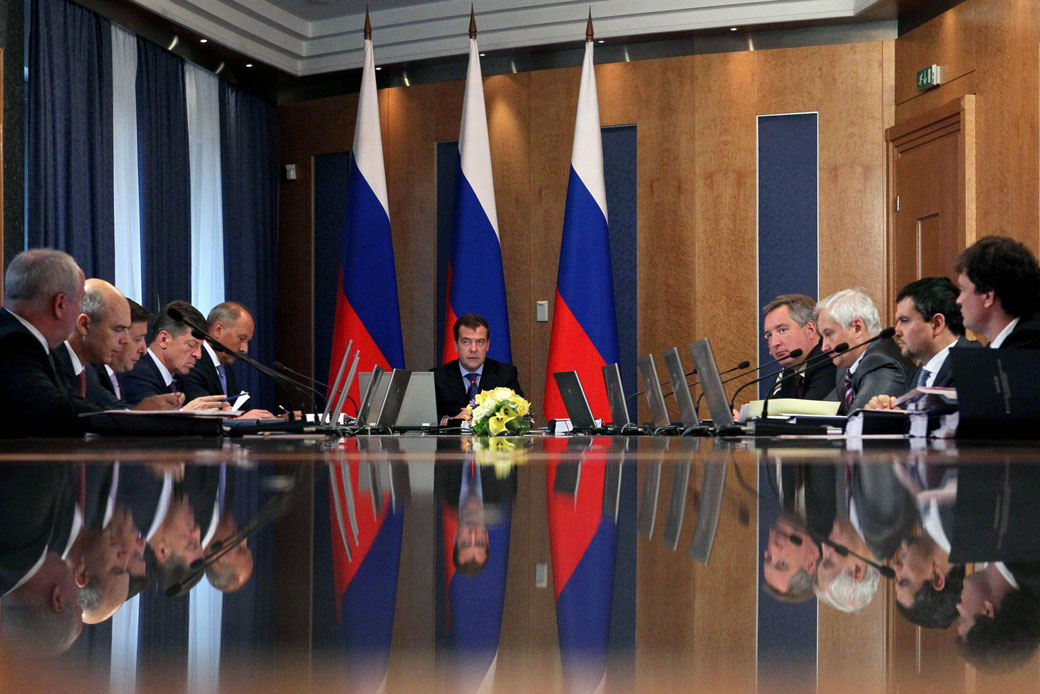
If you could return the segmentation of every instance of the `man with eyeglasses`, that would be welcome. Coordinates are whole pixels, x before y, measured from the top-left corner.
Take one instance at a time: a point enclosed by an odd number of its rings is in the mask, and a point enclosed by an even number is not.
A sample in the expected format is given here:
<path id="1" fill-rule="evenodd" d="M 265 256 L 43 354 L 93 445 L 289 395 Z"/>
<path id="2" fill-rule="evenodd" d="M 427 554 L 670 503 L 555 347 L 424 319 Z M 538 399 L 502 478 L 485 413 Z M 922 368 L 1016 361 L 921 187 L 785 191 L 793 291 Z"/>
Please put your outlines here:
<path id="1" fill-rule="evenodd" d="M 782 294 L 763 308 L 764 317 L 763 334 L 771 357 L 784 367 L 773 386 L 772 397 L 824 400 L 834 388 L 836 368 L 828 359 L 816 359 L 807 365 L 807 361 L 820 354 L 821 339 L 816 321 L 815 301 L 805 294 Z M 796 350 L 801 350 L 800 356 L 794 358 L 789 355 Z"/>
<path id="2" fill-rule="evenodd" d="M 500 387 L 510 388 L 519 395 L 523 395 L 518 380 L 518 373 L 515 366 L 487 358 L 490 335 L 488 322 L 481 316 L 473 312 L 460 316 L 456 321 L 453 328 L 456 352 L 460 357 L 433 369 L 438 416 L 443 426 L 449 419 L 464 418 L 466 408 L 479 392 Z"/>

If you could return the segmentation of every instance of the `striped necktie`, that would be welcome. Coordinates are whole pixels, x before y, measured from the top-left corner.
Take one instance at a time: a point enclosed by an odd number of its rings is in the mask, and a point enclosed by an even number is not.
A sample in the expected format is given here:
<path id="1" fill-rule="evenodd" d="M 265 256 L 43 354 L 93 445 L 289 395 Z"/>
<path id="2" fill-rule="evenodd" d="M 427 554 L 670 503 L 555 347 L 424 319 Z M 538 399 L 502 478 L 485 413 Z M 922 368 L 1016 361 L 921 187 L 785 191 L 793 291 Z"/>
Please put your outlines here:
<path id="1" fill-rule="evenodd" d="M 919 376 L 916 385 L 918 388 L 927 386 L 928 380 L 932 374 L 928 369 L 921 368 Z"/>
<path id="2" fill-rule="evenodd" d="M 853 384 L 853 375 L 851 371 L 846 370 L 843 389 L 843 400 L 847 414 L 851 409 L 855 396 L 855 392 Z"/>
<path id="3" fill-rule="evenodd" d="M 469 386 L 467 392 L 467 397 L 470 402 L 473 402 L 478 392 L 477 387 L 477 380 L 480 374 L 472 373 L 467 373 L 466 377 L 469 381 Z"/>

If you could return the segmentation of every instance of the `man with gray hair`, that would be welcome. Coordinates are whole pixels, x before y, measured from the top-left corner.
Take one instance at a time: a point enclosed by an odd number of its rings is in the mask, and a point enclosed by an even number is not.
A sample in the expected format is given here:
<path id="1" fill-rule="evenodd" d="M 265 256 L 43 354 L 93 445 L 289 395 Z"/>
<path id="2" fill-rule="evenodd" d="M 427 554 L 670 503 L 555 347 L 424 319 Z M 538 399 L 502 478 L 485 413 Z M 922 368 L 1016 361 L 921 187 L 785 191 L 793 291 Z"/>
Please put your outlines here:
<path id="1" fill-rule="evenodd" d="M 830 543 L 823 543 L 820 565 L 815 578 L 815 592 L 819 600 L 843 612 L 859 612 L 868 606 L 876 594 L 880 580 L 880 571 L 863 560 L 871 551 L 849 516 L 835 518 L 829 538 Z M 843 555 L 831 543 L 837 544 L 851 551 Z"/>
<path id="2" fill-rule="evenodd" d="M 821 353 L 821 340 L 815 316 L 815 300 L 805 294 L 784 294 L 778 296 L 764 308 L 763 336 L 767 344 L 770 356 L 783 367 L 774 384 L 771 397 L 822 400 L 834 389 L 835 367 L 829 360 L 823 359 L 808 361 Z M 802 350 L 797 358 L 790 355 L 797 350 Z"/>
<path id="3" fill-rule="evenodd" d="M 35 436 L 79 436 L 85 432 L 85 420 L 79 417 L 81 413 L 98 411 L 102 409 L 75 393 L 70 393 L 55 368 L 49 352 L 62 343 L 74 329 L 79 316 L 84 290 L 85 275 L 70 255 L 53 249 L 31 249 L 18 254 L 11 262 L 5 276 L 5 302 L 0 314 L 0 436 L 12 437 Z"/>
<path id="4" fill-rule="evenodd" d="M 834 293 L 817 303 L 817 323 L 823 338 L 822 348 L 825 352 L 844 342 L 852 348 L 844 352 L 833 354 L 831 360 L 837 368 L 835 388 L 831 398 L 842 402 L 838 413 L 847 414 L 866 406 L 873 397 L 881 394 L 898 395 L 904 393 L 915 366 L 903 356 L 893 339 L 881 339 L 861 349 L 856 346 L 876 336 L 881 332 L 881 322 L 876 306 L 869 296 L 861 289 L 848 289 Z"/>

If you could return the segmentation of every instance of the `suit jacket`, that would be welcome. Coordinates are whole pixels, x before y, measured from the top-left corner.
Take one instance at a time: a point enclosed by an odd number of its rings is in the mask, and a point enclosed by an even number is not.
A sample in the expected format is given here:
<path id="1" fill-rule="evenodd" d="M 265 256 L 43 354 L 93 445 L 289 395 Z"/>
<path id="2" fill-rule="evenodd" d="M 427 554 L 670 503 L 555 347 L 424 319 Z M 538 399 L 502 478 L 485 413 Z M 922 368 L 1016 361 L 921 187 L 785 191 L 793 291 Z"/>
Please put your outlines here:
<path id="1" fill-rule="evenodd" d="M 169 388 L 166 384 L 162 374 L 150 355 L 146 352 L 138 361 L 132 370 L 124 374 L 121 380 L 124 398 L 130 405 L 135 405 L 145 398 L 156 395 L 170 393 Z"/>
<path id="2" fill-rule="evenodd" d="M 515 466 L 510 470 L 510 474 L 504 478 L 498 478 L 494 465 L 480 465 L 482 499 L 484 506 L 499 504 L 510 501 L 516 496 L 518 484 L 517 470 Z M 469 463 L 435 465 L 435 474 L 434 487 L 435 497 L 453 508 L 458 508 L 462 484 L 464 467 Z"/>
<path id="3" fill-rule="evenodd" d="M 1015 328 L 1008 336 L 1002 344 L 1000 348 L 1029 349 L 1040 349 L 1040 313 L 1028 316 L 1022 316 Z"/>
<path id="4" fill-rule="evenodd" d="M 857 463 L 853 466 L 848 493 L 855 502 L 860 533 L 876 559 L 883 561 L 894 555 L 902 539 L 910 537 L 920 518 L 918 507 L 915 499 L 897 479 L 890 464 L 861 464 Z"/>
<path id="5" fill-rule="evenodd" d="M 101 408 L 67 389 L 64 380 L 59 376 L 49 353 L 31 333 L 7 309 L 0 309 L 0 437 L 52 436 L 79 436 L 85 432 L 85 421 L 79 417 L 79 413 L 100 411 Z"/>
<path id="6" fill-rule="evenodd" d="M 92 364 L 83 364 L 86 377 L 86 399 L 104 409 L 128 409 L 128 404 L 114 396 L 107 373 L 102 366 L 98 367 Z M 74 370 L 70 354 L 71 347 L 64 343 L 51 352 L 54 360 L 65 379 L 66 384 L 70 392 L 77 393 L 79 388 L 79 380 Z"/>
<path id="7" fill-rule="evenodd" d="M 850 408 L 846 411 L 843 401 L 838 413 L 845 414 L 865 407 L 872 397 L 882 394 L 898 396 L 906 392 L 908 380 L 913 369 L 913 364 L 903 357 L 894 341 L 890 339 L 884 339 L 869 345 L 853 376 L 854 399 Z M 847 368 L 838 368 L 836 374 L 834 396 L 841 402 L 844 391 L 844 382 Z"/>
<path id="8" fill-rule="evenodd" d="M 116 493 L 116 503 L 125 507 L 130 511 L 135 525 L 142 536 L 146 534 L 155 520 L 159 510 L 158 506 L 164 486 L 167 482 L 166 476 L 158 477 L 143 465 L 135 464 L 121 464 L 119 481 Z M 172 485 L 172 475 L 168 483 Z"/>
<path id="9" fill-rule="evenodd" d="M 952 361 L 948 355 L 940 367 L 931 387 L 955 387 L 955 381 L 952 366 Z M 978 348 L 982 346 L 979 343 L 961 336 L 951 345 L 951 349 L 964 347 L 971 348 Z M 907 392 L 914 389 L 920 376 L 921 371 L 924 365 L 922 363 L 913 371 L 907 384 Z"/>
<path id="10" fill-rule="evenodd" d="M 227 394 L 222 388 L 217 370 L 209 356 L 208 352 L 203 347 L 203 354 L 189 373 L 182 376 L 179 375 L 175 377 L 187 401 L 203 396 L 212 395 L 233 395 L 241 392 L 238 387 L 234 369 L 229 366 L 225 366 L 225 371 L 227 383 Z"/>
<path id="11" fill-rule="evenodd" d="M 470 402 L 462 379 L 458 358 L 434 369 L 433 368 L 438 418 L 453 417 Z M 519 395 L 523 395 L 518 380 L 518 373 L 515 366 L 487 358 L 484 364 L 483 371 L 478 386 L 481 391 L 501 387 L 508 387 Z"/>
<path id="12" fill-rule="evenodd" d="M 810 364 L 803 373 L 804 378 L 801 398 L 811 400 L 825 400 L 834 388 L 836 368 L 830 359 L 820 359 Z M 798 379 L 794 376 L 787 378 L 795 369 L 786 368 L 782 370 L 781 378 L 786 378 L 781 384 L 779 392 L 773 398 L 797 398 Z M 812 359 L 821 353 L 822 338 L 806 357 L 806 361 Z"/>
<path id="13" fill-rule="evenodd" d="M 58 517 L 58 506 L 71 500 L 67 488 L 69 478 L 62 464 L 15 464 L 0 465 L 0 595 L 6 594 L 28 573 L 51 543 Z M 60 553 L 63 547 L 51 547 Z"/>

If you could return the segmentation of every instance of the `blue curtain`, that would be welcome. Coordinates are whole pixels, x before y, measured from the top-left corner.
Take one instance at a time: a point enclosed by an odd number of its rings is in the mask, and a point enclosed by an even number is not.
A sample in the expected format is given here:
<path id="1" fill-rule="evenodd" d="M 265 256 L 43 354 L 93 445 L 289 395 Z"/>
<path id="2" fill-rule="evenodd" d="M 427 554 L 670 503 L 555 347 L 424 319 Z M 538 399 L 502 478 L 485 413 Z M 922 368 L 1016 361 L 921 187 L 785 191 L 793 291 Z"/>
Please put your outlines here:
<path id="1" fill-rule="evenodd" d="M 225 297 L 247 306 L 255 318 L 256 330 L 250 348 L 251 356 L 269 365 L 274 358 L 275 308 L 275 262 L 277 246 L 277 164 L 275 149 L 274 112 L 271 105 L 223 81 L 220 90 L 220 111 L 225 279 Z M 250 369 L 238 371 L 239 382 L 245 390 L 256 395 L 255 406 L 271 407 L 274 401 L 274 388 L 270 381 Z"/>
<path id="2" fill-rule="evenodd" d="M 66 0 L 33 0 L 31 15 L 29 70 L 29 113 L 27 197 L 28 246 L 50 246 L 73 254 L 88 277 L 96 276 L 114 281 L 113 246 L 111 26 L 108 21 Z"/>
<path id="3" fill-rule="evenodd" d="M 143 304 L 154 309 L 174 299 L 191 300 L 191 221 L 190 174 L 183 60 L 154 44 L 138 38 L 138 66 L 136 88 L 137 108 L 139 173 L 141 212 Z M 209 307 L 199 307 L 202 312 Z"/>

